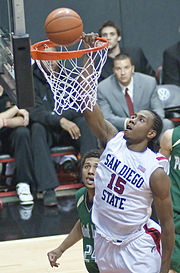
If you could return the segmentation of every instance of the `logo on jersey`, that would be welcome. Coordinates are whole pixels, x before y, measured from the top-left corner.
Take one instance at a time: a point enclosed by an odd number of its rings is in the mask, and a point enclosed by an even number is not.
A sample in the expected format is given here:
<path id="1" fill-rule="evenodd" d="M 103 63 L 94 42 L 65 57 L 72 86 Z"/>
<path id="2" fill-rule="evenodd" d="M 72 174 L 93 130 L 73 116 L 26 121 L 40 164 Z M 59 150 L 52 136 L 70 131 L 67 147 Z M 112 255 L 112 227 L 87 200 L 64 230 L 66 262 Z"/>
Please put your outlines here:
<path id="1" fill-rule="evenodd" d="M 125 198 L 121 198 L 117 196 L 111 192 L 110 192 L 105 189 L 103 191 L 102 200 L 103 200 L 110 205 L 119 209 L 124 210 L 124 204 L 126 200 Z"/>
<path id="2" fill-rule="evenodd" d="M 138 168 L 140 171 L 144 173 L 146 170 L 142 165 L 139 165 Z"/>
<path id="3" fill-rule="evenodd" d="M 125 190 L 127 185 L 125 185 L 130 183 L 130 184 L 137 188 L 141 188 L 144 182 L 144 179 L 142 175 L 128 166 L 129 165 L 124 164 L 113 155 L 107 153 L 104 163 L 105 166 L 112 171 L 114 172 L 112 173 L 111 171 L 111 177 L 106 189 L 104 189 L 101 198 L 107 203 L 112 206 L 121 210 L 125 209 L 126 198 L 124 198 L 123 194 Z M 137 169 L 144 173 L 146 170 L 143 166 L 139 165 Z"/>
<path id="4" fill-rule="evenodd" d="M 119 160 L 112 155 L 111 154 L 107 154 L 104 164 L 106 166 L 117 174 L 124 180 L 127 182 L 129 182 L 133 185 L 138 188 L 140 188 L 144 182 L 144 178 L 138 173 L 134 170 L 125 164 L 124 164 Z M 140 172 L 145 172 L 146 170 L 145 168 L 140 165 L 139 165 L 138 169 L 142 171 Z"/>
<path id="5" fill-rule="evenodd" d="M 174 156 L 175 163 L 174 166 L 174 170 L 180 170 L 180 158 L 178 156 Z"/>

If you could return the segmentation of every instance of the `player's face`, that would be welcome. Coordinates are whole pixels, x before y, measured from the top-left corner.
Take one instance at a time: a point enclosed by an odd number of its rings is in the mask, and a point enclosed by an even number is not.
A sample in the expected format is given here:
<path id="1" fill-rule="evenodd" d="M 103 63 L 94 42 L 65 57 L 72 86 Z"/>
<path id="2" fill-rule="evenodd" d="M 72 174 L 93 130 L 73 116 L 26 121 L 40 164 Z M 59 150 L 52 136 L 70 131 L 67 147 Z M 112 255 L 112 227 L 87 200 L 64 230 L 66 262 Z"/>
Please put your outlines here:
<path id="1" fill-rule="evenodd" d="M 134 143 L 132 144 L 143 142 L 144 140 L 148 140 L 148 141 L 154 137 L 155 137 L 156 133 L 155 130 L 152 129 L 153 123 L 153 116 L 151 112 L 147 110 L 144 110 L 140 111 L 136 114 L 130 117 L 127 127 L 124 134 L 124 138 L 130 143 Z"/>
<path id="2" fill-rule="evenodd" d="M 84 164 L 82 168 L 82 177 L 84 185 L 89 189 L 94 189 L 95 185 L 94 184 L 94 178 L 97 166 L 98 166 L 99 158 L 92 157 L 90 158 L 86 158 Z"/>
<path id="3" fill-rule="evenodd" d="M 102 37 L 108 40 L 108 42 L 109 40 L 108 49 L 112 49 L 116 47 L 117 46 L 119 41 L 121 40 L 121 36 L 118 36 L 117 32 L 115 28 L 110 26 L 106 26 L 108 27 L 104 27 L 101 31 L 101 37 Z"/>
<path id="4" fill-rule="evenodd" d="M 127 58 L 123 60 L 115 60 L 114 62 L 114 66 L 113 70 L 116 77 L 119 82 L 124 86 L 130 85 L 129 84 L 131 80 L 132 76 L 132 75 L 134 71 L 134 67 L 131 63 L 130 59 L 128 58 Z"/>

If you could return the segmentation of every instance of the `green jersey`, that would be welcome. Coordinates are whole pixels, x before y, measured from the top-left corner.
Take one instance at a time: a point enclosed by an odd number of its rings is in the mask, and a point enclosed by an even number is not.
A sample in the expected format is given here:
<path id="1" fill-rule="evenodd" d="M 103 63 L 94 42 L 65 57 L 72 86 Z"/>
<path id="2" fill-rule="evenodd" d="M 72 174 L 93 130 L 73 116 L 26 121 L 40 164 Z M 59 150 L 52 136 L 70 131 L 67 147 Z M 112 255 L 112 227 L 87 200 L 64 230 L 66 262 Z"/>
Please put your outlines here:
<path id="1" fill-rule="evenodd" d="M 76 196 L 76 201 L 78 213 L 80 219 L 83 236 L 83 246 L 84 260 L 87 270 L 91 273 L 95 273 L 99 272 L 97 265 L 95 262 L 94 247 L 94 237 L 95 227 L 91 220 L 91 208 L 89 209 L 87 205 L 87 189 L 88 188 L 84 187 L 77 191 Z"/>
<path id="2" fill-rule="evenodd" d="M 180 126 L 178 126 L 174 128 L 172 138 L 172 149 L 170 163 L 170 172 L 169 176 L 171 181 L 171 191 L 173 206 L 173 210 L 178 213 L 180 213 Z"/>
<path id="3" fill-rule="evenodd" d="M 171 181 L 171 192 L 173 208 L 174 215 L 175 233 L 175 244 L 173 252 L 171 258 L 170 268 L 174 270 L 179 273 L 180 271 L 180 262 L 179 258 L 180 248 L 180 126 L 178 126 L 173 129 L 172 140 L 172 149 L 170 161 L 170 172 L 169 176 Z"/>

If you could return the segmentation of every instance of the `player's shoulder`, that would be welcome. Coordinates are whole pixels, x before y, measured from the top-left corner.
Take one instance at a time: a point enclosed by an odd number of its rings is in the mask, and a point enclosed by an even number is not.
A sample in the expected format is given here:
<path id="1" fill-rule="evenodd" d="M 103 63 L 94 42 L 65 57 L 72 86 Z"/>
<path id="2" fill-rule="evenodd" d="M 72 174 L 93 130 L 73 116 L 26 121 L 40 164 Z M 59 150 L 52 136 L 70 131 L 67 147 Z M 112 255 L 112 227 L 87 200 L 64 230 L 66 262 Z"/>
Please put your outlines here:
<path id="1" fill-rule="evenodd" d="M 78 191 L 77 191 L 75 195 L 76 200 L 76 204 L 78 202 L 81 197 L 81 200 L 83 196 L 84 197 L 85 192 L 86 194 L 87 188 L 85 187 L 80 188 Z"/>
<path id="2" fill-rule="evenodd" d="M 168 160 L 162 153 L 158 152 L 156 154 L 156 159 L 159 161 L 163 160 L 167 160 L 168 162 Z"/>
<path id="3" fill-rule="evenodd" d="M 162 167 L 167 175 L 169 172 L 169 160 L 162 154 L 158 152 L 156 155 L 156 159 L 158 162 L 161 168 Z"/>
<path id="4" fill-rule="evenodd" d="M 163 166 L 159 166 L 159 168 L 156 168 L 152 174 L 150 180 L 151 187 L 153 186 L 154 190 L 156 188 L 157 190 L 157 187 L 162 190 L 162 183 L 165 187 L 166 184 L 169 188 L 170 186 L 170 180 Z"/>
<path id="5" fill-rule="evenodd" d="M 166 142 L 168 145 L 168 143 L 172 145 L 172 137 L 174 129 L 174 128 L 170 129 L 167 129 L 163 134 L 161 140 L 161 142 Z"/>
<path id="6" fill-rule="evenodd" d="M 157 153 L 156 153 L 149 148 L 148 147 L 144 153 L 144 159 L 147 160 L 144 164 L 146 164 L 151 170 L 151 167 L 156 169 L 158 167 L 159 163 L 158 159 L 156 158 L 158 157 Z"/>

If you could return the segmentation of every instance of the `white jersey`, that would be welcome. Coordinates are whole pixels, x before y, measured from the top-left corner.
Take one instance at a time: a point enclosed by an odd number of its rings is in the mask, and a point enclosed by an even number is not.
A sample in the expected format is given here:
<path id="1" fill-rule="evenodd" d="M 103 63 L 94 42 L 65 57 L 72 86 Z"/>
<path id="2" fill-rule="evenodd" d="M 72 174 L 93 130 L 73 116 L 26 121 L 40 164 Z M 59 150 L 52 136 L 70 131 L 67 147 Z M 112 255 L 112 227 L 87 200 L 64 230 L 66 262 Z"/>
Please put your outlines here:
<path id="1" fill-rule="evenodd" d="M 150 187 L 150 176 L 160 166 L 158 161 L 156 158 L 156 154 L 147 148 L 145 152 L 136 152 L 129 149 L 127 147 L 123 132 L 119 132 L 116 136 L 109 141 L 100 159 L 100 161 L 96 170 L 95 181 L 95 193 L 92 212 L 92 219 L 96 226 L 96 231 L 103 236 L 115 240 L 125 240 L 130 234 L 134 234 L 141 230 L 146 223 L 149 217 L 149 208 L 152 202 L 152 193 Z"/>
<path id="2" fill-rule="evenodd" d="M 162 166 L 164 170 L 167 175 L 169 174 L 169 161 L 163 154 L 159 153 L 156 154 L 156 159 L 158 160 L 160 165 Z"/>

